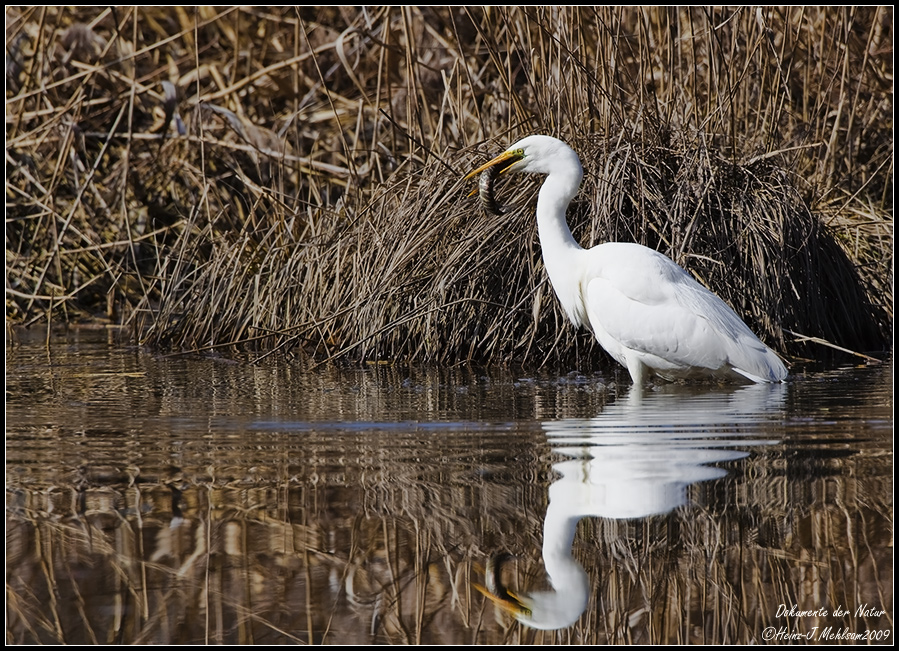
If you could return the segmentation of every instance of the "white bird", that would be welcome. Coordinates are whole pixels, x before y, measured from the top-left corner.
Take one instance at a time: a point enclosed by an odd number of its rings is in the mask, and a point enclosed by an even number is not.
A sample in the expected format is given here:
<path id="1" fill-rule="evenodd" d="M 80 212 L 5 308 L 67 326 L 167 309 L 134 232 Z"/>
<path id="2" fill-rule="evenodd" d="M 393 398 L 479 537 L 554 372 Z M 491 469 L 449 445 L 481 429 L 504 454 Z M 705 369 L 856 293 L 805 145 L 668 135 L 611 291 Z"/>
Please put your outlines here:
<path id="1" fill-rule="evenodd" d="M 760 341 L 726 303 L 699 283 L 680 266 L 657 251 L 635 243 L 606 242 L 586 250 L 576 242 L 566 222 L 566 210 L 579 188 L 584 173 L 578 156 L 567 144 L 551 136 L 535 135 L 524 138 L 465 178 L 470 178 L 496 165 L 504 172 L 542 173 L 547 176 L 539 191 L 536 214 L 543 259 L 550 281 L 567 316 L 577 326 L 589 327 L 602 347 L 628 370 L 636 386 L 655 376 L 668 380 L 699 378 L 722 380 L 747 379 L 757 383 L 784 381 L 788 371 L 776 354 Z"/>

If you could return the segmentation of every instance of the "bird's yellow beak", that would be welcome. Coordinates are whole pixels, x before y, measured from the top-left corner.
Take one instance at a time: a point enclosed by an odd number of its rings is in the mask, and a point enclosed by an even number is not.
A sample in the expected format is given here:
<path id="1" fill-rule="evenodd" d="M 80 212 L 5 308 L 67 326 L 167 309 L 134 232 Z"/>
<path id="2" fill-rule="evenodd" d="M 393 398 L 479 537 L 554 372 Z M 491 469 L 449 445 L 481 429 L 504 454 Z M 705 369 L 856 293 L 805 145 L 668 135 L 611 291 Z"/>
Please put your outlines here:
<path id="1" fill-rule="evenodd" d="M 466 180 L 471 179 L 485 170 L 501 164 L 500 173 L 507 171 L 514 163 L 522 159 L 523 155 L 520 150 L 507 150 L 501 154 L 468 174 L 465 178 Z"/>

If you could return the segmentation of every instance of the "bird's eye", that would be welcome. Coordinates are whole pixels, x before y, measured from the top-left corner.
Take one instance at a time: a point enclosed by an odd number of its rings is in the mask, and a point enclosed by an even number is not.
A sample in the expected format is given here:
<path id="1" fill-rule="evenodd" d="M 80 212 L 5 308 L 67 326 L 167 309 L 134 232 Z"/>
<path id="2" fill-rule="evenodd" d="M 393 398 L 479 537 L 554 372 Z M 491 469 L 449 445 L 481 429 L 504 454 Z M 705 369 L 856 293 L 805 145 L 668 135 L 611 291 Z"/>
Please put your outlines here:
<path id="1" fill-rule="evenodd" d="M 521 148 L 520 148 L 516 150 L 515 153 L 517 156 L 524 157 L 524 150 Z"/>

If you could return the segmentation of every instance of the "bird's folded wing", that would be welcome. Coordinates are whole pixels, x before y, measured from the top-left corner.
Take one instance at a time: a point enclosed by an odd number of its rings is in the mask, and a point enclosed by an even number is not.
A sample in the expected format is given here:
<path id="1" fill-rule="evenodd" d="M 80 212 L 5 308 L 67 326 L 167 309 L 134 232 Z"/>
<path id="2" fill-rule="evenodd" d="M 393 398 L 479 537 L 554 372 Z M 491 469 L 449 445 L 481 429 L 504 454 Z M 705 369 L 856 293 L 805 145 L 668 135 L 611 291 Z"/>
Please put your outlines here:
<path id="1" fill-rule="evenodd" d="M 604 336 L 630 350 L 658 357 L 676 366 L 715 369 L 726 366 L 745 367 L 750 374 L 762 369 L 756 359 L 768 350 L 739 318 L 722 300 L 699 284 L 681 268 L 660 254 L 643 249 L 640 256 L 628 256 L 593 271 L 585 287 L 589 320 L 602 344 Z"/>

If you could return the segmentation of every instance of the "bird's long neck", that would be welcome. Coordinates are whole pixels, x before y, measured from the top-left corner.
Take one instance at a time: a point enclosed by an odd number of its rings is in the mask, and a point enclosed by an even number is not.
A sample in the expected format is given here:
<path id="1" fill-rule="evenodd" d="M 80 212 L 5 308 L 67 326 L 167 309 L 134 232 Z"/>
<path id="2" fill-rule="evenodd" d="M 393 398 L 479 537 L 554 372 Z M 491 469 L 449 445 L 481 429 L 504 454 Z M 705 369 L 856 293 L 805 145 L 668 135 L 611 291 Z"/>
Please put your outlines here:
<path id="1" fill-rule="evenodd" d="M 550 174 L 544 182 L 538 196 L 536 213 L 543 260 L 548 276 L 564 310 L 571 321 L 577 326 L 588 326 L 588 319 L 580 294 L 580 280 L 577 276 L 578 265 L 572 263 L 585 251 L 574 238 L 566 220 L 566 210 L 571 200 L 577 192 L 582 178 L 582 172 L 579 162 L 575 161 L 571 169 Z"/>
<path id="2" fill-rule="evenodd" d="M 576 532 L 577 524 L 581 518 L 579 514 L 573 515 L 566 510 L 566 505 L 555 505 L 551 504 L 544 522 L 544 537 L 542 553 L 546 570 L 554 587 L 560 589 L 579 585 L 586 576 L 583 569 L 572 556 L 572 547 Z"/>
<path id="3" fill-rule="evenodd" d="M 577 192 L 582 178 L 582 172 L 579 168 L 568 172 L 559 172 L 548 175 L 539 192 L 536 211 L 539 237 L 545 258 L 558 252 L 562 256 L 582 248 L 575 240 L 567 223 L 566 216 L 567 207 Z"/>
<path id="4" fill-rule="evenodd" d="M 542 553 L 546 572 L 554 590 L 539 595 L 532 593 L 535 607 L 532 612 L 531 626 L 544 629 L 557 629 L 574 623 L 586 609 L 589 596 L 589 577 L 581 565 L 572 557 L 572 545 L 580 515 L 574 515 L 568 510 L 569 504 L 563 503 L 553 503 L 551 495 L 551 500 L 544 524 L 544 537 Z"/>

